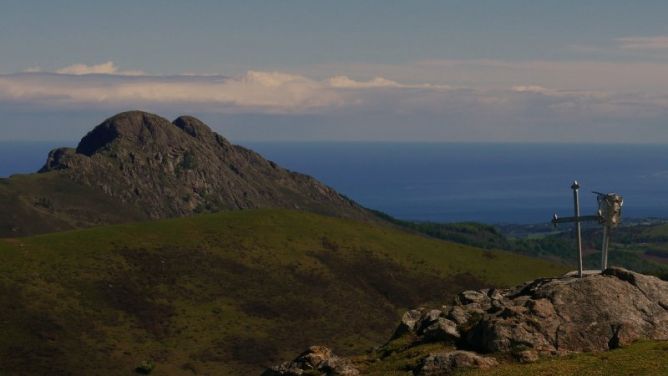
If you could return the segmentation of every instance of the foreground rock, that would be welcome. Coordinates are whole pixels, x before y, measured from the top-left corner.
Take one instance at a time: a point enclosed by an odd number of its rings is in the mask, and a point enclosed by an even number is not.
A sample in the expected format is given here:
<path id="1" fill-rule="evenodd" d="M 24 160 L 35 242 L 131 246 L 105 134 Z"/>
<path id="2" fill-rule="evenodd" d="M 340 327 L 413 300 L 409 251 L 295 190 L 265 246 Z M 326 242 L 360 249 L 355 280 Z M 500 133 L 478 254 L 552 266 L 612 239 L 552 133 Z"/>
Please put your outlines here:
<path id="1" fill-rule="evenodd" d="M 412 371 L 415 375 L 446 375 L 461 367 L 488 368 L 497 365 L 496 359 L 479 354 L 509 354 L 519 362 L 534 362 L 541 356 L 560 355 L 576 352 L 597 352 L 624 346 L 638 340 L 668 340 L 668 282 L 620 268 L 610 268 L 601 273 L 579 278 L 571 276 L 540 279 L 509 289 L 489 289 L 477 291 L 464 291 L 458 295 L 453 305 L 435 309 L 416 309 L 405 313 L 391 341 L 407 342 L 400 351 L 406 351 L 425 343 L 441 343 L 452 350 L 426 354 L 420 363 Z"/>
<path id="2" fill-rule="evenodd" d="M 668 283 L 657 278 L 612 267 L 601 274 L 589 276 L 581 279 L 573 277 L 537 280 L 514 289 L 501 291 L 481 291 L 480 299 L 473 301 L 460 294 L 460 304 L 443 310 L 443 316 L 454 319 L 460 315 L 467 319 L 457 327 L 462 333 L 462 344 L 483 352 L 505 352 L 518 353 L 530 349 L 540 354 L 556 354 L 572 352 L 601 351 L 616 348 L 640 339 L 650 339 L 663 340 L 668 339 Z"/>
<path id="3" fill-rule="evenodd" d="M 297 376 L 306 374 L 310 375 L 337 376 L 355 376 L 359 375 L 359 371 L 355 368 L 349 360 L 334 355 L 329 348 L 322 346 L 312 346 L 305 352 L 301 354 L 291 362 L 286 362 L 278 366 L 272 368 L 264 372 L 262 376 L 277 376 L 281 375 L 292 376 Z"/>
<path id="4" fill-rule="evenodd" d="M 513 289 L 497 290 L 466 291 L 459 294 L 456 304 L 437 310 L 413 310 L 405 314 L 394 337 L 412 333 L 421 342 L 440 340 L 486 352 L 517 352 L 532 350 L 540 354 L 591 351 L 602 351 L 621 346 L 639 339 L 668 339 L 668 283 L 659 279 L 618 268 L 611 268 L 602 273 L 581 278 L 567 277 L 548 279 L 540 279 Z"/>

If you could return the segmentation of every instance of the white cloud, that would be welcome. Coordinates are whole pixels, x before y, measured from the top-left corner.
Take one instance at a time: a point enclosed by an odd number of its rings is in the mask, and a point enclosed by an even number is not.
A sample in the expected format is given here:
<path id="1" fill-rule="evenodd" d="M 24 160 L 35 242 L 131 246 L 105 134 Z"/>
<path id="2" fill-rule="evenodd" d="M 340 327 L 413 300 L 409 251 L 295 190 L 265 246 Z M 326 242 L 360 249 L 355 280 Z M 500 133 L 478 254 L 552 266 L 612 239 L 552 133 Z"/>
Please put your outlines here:
<path id="1" fill-rule="evenodd" d="M 142 75 L 143 72 L 134 70 L 130 71 L 123 71 L 119 70 L 117 66 L 111 61 L 107 61 L 107 62 L 99 64 L 92 65 L 80 64 L 75 64 L 58 69 L 54 72 L 61 74 L 79 75 L 96 74 L 133 75 Z"/>
<path id="2" fill-rule="evenodd" d="M 306 84 L 311 81 L 302 76 L 285 73 L 277 72 L 248 71 L 240 80 L 241 81 L 248 84 L 256 84 L 268 87 L 279 87 L 288 84 L 298 83 L 299 84 Z"/>
<path id="3" fill-rule="evenodd" d="M 327 82 L 330 86 L 337 88 L 369 88 L 392 87 L 396 88 L 398 87 L 403 87 L 397 82 L 380 77 L 375 77 L 374 79 L 367 81 L 356 81 L 346 76 L 341 75 L 335 76 L 328 79 Z"/>
<path id="4" fill-rule="evenodd" d="M 61 69 L 53 73 L 27 72 L 20 74 L 0 75 L 0 99 L 27 102 L 39 102 L 45 105 L 66 105 L 75 106 L 79 104 L 106 106 L 145 104 L 194 104 L 223 111 L 296 112 L 307 112 L 324 108 L 335 108 L 347 105 L 357 106 L 368 100 L 363 93 L 370 90 L 416 89 L 433 90 L 447 88 L 442 85 L 436 86 L 425 84 L 403 84 L 380 77 L 365 81 L 358 81 L 345 76 L 337 76 L 322 80 L 316 80 L 301 75 L 279 72 L 249 71 L 245 74 L 237 77 L 185 75 L 171 76 L 132 76 L 120 70 L 111 62 L 91 66 L 75 65 Z"/>
<path id="5" fill-rule="evenodd" d="M 639 50 L 668 50 L 668 36 L 652 36 L 650 37 L 628 37 L 616 39 L 622 49 Z"/>
<path id="6" fill-rule="evenodd" d="M 554 91 L 538 85 L 516 85 L 511 88 L 511 90 L 515 92 L 526 93 L 535 93 L 548 95 L 554 93 Z"/>
<path id="7" fill-rule="evenodd" d="M 136 76 L 125 75 L 113 64 L 100 64 L 94 69 L 69 69 L 64 73 L 34 72 L 0 75 L 0 108 L 86 110 L 101 110 L 106 113 L 140 107 L 155 111 L 243 115 L 248 114 L 315 115 L 340 127 L 355 126 L 348 132 L 366 132 L 374 137 L 400 137 L 411 129 L 423 139 L 470 140 L 548 140 L 563 137 L 563 129 L 570 127 L 573 134 L 582 134 L 578 127 L 585 129 L 597 129 L 592 137 L 598 137 L 598 130 L 624 123 L 629 129 L 642 123 L 657 124 L 668 118 L 668 90 L 657 92 L 622 91 L 588 87 L 587 75 L 599 74 L 598 79 L 614 77 L 617 72 L 632 72 L 642 78 L 648 72 L 634 72 L 639 68 L 666 69 L 658 65 L 620 66 L 608 63 L 580 62 L 512 62 L 488 60 L 470 61 L 436 61 L 419 63 L 402 73 L 431 71 L 433 76 L 448 77 L 455 71 L 462 77 L 478 73 L 484 77 L 497 77 L 494 85 L 464 86 L 449 86 L 441 82 L 414 83 L 420 76 L 407 76 L 413 80 L 390 79 L 370 73 L 367 80 L 357 80 L 343 75 L 314 79 L 302 74 L 266 71 L 252 71 L 233 77 L 216 75 Z M 607 134 L 620 138 L 629 135 L 618 129 Z M 557 82 L 541 79 L 552 75 L 562 78 Z M 99 74 L 72 74 L 76 72 L 95 72 Z M 379 128 L 378 135 L 371 131 L 374 127 Z"/>
<path id="8" fill-rule="evenodd" d="M 420 84 L 411 84 L 401 83 L 381 77 L 376 77 L 367 81 L 360 81 L 354 80 L 344 75 L 339 75 L 330 78 L 325 81 L 330 87 L 345 89 L 362 89 L 385 88 L 424 89 L 451 89 L 450 85 L 436 85 L 428 83 Z"/>
<path id="9" fill-rule="evenodd" d="M 475 59 L 471 60 L 453 60 L 447 59 L 418 62 L 412 65 L 397 66 L 392 69 L 385 67 L 385 71 L 400 80 L 409 78 L 424 80 L 438 78 L 455 87 L 469 87 L 481 89 L 498 89 L 524 85 L 528 82 L 535 86 L 571 91 L 643 92 L 648 93 L 668 93 L 668 63 L 659 61 L 641 61 L 637 60 L 621 61 L 579 60 L 520 60 L 516 61 Z"/>

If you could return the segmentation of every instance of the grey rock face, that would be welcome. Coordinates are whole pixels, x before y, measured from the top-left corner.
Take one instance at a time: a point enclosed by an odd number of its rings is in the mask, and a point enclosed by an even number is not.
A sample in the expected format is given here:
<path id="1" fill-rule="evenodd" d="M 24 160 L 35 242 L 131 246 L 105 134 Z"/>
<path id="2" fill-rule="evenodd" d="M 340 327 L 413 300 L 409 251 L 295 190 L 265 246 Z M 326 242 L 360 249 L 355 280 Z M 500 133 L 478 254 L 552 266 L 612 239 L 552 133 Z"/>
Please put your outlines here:
<path id="1" fill-rule="evenodd" d="M 307 210 L 330 215 L 360 219 L 374 218 L 372 214 L 311 177 L 286 170 L 250 150 L 232 144 L 200 121 L 190 116 L 179 117 L 173 123 L 156 115 L 137 111 L 120 113 L 98 125 L 82 139 L 76 149 L 57 149 L 51 152 L 46 163 L 40 172 L 58 171 L 76 182 L 98 189 L 120 201 L 141 208 L 149 218 L 162 218 L 229 209 L 268 208 L 283 208 Z"/>
<path id="2" fill-rule="evenodd" d="M 517 353 L 515 356 L 518 361 L 522 363 L 531 363 L 536 361 L 540 358 L 537 352 L 533 350 L 525 350 Z"/>
<path id="3" fill-rule="evenodd" d="M 311 346 L 308 350 L 301 354 L 291 362 L 286 362 L 265 371 L 262 376 L 277 376 L 281 375 L 290 376 L 297 376 L 302 375 L 308 372 L 308 375 L 318 374 L 324 376 L 356 376 L 360 374 L 359 372 L 352 364 L 349 360 L 334 355 L 330 349 L 324 346 Z"/>
<path id="4" fill-rule="evenodd" d="M 610 268 L 602 273 L 581 278 L 567 277 L 537 280 L 510 290 L 495 290 L 465 291 L 458 296 L 456 305 L 438 315 L 444 324 L 435 324 L 434 314 L 423 313 L 414 325 L 412 333 L 421 341 L 445 341 L 485 353 L 504 352 L 519 355 L 524 351 L 531 351 L 521 357 L 530 362 L 538 354 L 558 354 L 571 352 L 602 351 L 618 347 L 640 339 L 668 340 L 668 283 L 655 277 L 643 275 L 619 268 Z M 433 336 L 428 328 L 437 328 L 448 332 L 452 335 Z"/>
<path id="5" fill-rule="evenodd" d="M 396 330 L 393 338 L 400 337 L 400 336 L 410 332 L 414 332 L 416 329 L 416 325 L 420 320 L 424 312 L 424 309 L 416 309 L 405 312 L 403 315 L 399 326 Z"/>
<path id="6" fill-rule="evenodd" d="M 422 329 L 420 334 L 427 340 L 431 341 L 435 340 L 446 341 L 454 341 L 460 338 L 460 334 L 456 324 L 452 321 L 448 319 L 443 317 L 439 317 L 438 319 L 428 326 Z"/>

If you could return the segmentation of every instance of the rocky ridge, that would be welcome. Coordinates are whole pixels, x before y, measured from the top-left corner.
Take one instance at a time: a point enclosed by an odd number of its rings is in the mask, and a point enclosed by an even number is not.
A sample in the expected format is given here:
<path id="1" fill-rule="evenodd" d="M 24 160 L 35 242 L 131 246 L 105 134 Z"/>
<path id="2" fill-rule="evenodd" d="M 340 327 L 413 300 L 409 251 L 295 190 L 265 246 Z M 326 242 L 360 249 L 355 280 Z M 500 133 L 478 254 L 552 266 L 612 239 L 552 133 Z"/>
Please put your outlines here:
<path id="1" fill-rule="evenodd" d="M 266 207 L 278 207 L 307 210 L 346 217 L 361 218 L 371 217 L 367 211 L 311 177 L 287 170 L 248 149 L 231 143 L 194 117 L 182 116 L 171 122 L 156 115 L 138 111 L 117 114 L 96 127 L 83 138 L 76 149 L 62 148 L 51 152 L 45 165 L 40 172 L 59 171 L 78 182 L 99 189 L 123 202 L 141 207 L 150 218 L 161 218 L 228 209 L 242 209 Z"/>
<path id="2" fill-rule="evenodd" d="M 377 220 L 375 215 L 310 176 L 290 171 L 246 148 L 231 143 L 199 120 L 190 116 L 182 116 L 171 122 L 157 115 L 139 111 L 131 111 L 118 114 L 104 121 L 83 137 L 76 148 L 61 148 L 51 151 L 40 173 L 0 180 L 0 208 L 18 217 L 0 219 L 0 237 L 4 233 L 14 236 L 78 227 L 133 220 L 167 218 L 214 211 L 258 208 L 283 208 L 310 211 L 322 214 L 365 220 Z"/>
<path id="3" fill-rule="evenodd" d="M 407 352 L 429 343 L 443 343 L 443 350 L 424 354 L 420 362 L 406 371 L 419 375 L 446 375 L 460 367 L 490 368 L 509 357 L 520 362 L 533 362 L 544 356 L 557 356 L 578 352 L 599 352 L 624 346 L 638 340 L 668 340 L 668 283 L 657 278 L 618 268 L 609 268 L 601 273 L 579 278 L 571 276 L 540 279 L 509 289 L 489 289 L 461 292 L 453 304 L 436 309 L 419 308 L 405 313 L 391 340 L 384 348 L 393 347 L 392 352 Z M 344 375 L 333 368 L 321 369 L 306 363 L 293 362 L 271 369 L 277 375 L 300 375 L 309 370 L 321 375 Z M 355 365 L 357 371 L 364 375 L 368 360 Z M 387 355 L 382 350 L 374 361 L 382 362 Z"/>

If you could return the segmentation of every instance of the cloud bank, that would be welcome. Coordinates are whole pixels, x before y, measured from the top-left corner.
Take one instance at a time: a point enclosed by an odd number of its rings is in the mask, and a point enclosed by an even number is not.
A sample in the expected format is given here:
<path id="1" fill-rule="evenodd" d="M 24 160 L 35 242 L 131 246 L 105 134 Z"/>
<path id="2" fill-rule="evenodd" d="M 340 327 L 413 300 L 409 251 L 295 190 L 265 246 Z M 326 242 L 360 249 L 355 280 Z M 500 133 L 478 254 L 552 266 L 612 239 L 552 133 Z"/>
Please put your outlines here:
<path id="1" fill-rule="evenodd" d="M 127 106 L 150 104 L 177 105 L 181 104 L 196 105 L 208 111 L 221 112 L 262 112 L 277 113 L 308 112 L 320 109 L 328 109 L 360 105 L 365 102 L 364 94 L 369 95 L 380 90 L 420 89 L 430 91 L 446 90 L 444 85 L 409 85 L 378 77 L 365 81 L 358 81 L 345 76 L 337 76 L 322 80 L 316 80 L 300 75 L 278 72 L 249 71 L 245 74 L 237 77 L 184 75 L 176 76 L 153 76 L 138 74 L 128 74 L 119 70 L 112 62 L 89 66 L 76 64 L 51 72 L 25 72 L 20 74 L 0 75 L 0 101 L 30 103 L 48 106 L 76 106 L 80 105 L 106 107 Z"/>
<path id="2" fill-rule="evenodd" d="M 56 70 L 55 73 L 61 74 L 74 75 L 104 74 L 111 75 L 125 75 L 132 76 L 143 75 L 144 72 L 137 70 L 120 70 L 111 60 L 104 63 L 91 65 L 81 64 L 74 64 Z M 38 73 L 43 71 L 40 67 L 31 67 L 24 70 L 25 73 Z"/>
<path id="3" fill-rule="evenodd" d="M 668 92 L 621 90 L 560 88 L 547 85 L 532 76 L 540 77 L 540 72 L 559 71 L 575 75 L 579 72 L 573 63 L 530 62 L 518 63 L 485 60 L 471 62 L 439 61 L 421 62 L 416 66 L 439 71 L 445 77 L 464 68 L 470 72 L 504 71 L 515 78 L 504 84 L 479 87 L 432 82 L 411 83 L 375 75 L 362 80 L 340 75 L 317 79 L 300 74 L 270 71 L 249 71 L 240 76 L 197 75 L 156 76 L 121 70 L 112 62 L 93 65 L 76 64 L 50 72 L 28 72 L 0 75 L 0 112 L 95 111 L 106 114 L 137 108 L 163 113 L 210 114 L 210 118 L 252 119 L 239 123 L 239 138 L 267 137 L 267 126 L 277 139 L 301 139 L 317 128 L 312 137 L 330 139 L 464 141 L 567 141 L 650 142 L 668 134 L 665 122 L 668 117 Z M 529 69 L 524 75 L 512 76 L 520 69 Z M 584 72 L 594 70 L 593 66 L 586 64 Z M 279 123 L 288 123 L 283 127 L 272 127 Z"/>
<path id="4" fill-rule="evenodd" d="M 629 37 L 621 38 L 617 39 L 617 41 L 623 49 L 642 50 L 668 50 L 668 36 L 652 36 L 650 37 Z"/>

